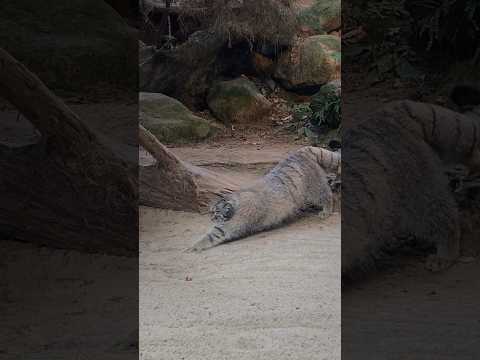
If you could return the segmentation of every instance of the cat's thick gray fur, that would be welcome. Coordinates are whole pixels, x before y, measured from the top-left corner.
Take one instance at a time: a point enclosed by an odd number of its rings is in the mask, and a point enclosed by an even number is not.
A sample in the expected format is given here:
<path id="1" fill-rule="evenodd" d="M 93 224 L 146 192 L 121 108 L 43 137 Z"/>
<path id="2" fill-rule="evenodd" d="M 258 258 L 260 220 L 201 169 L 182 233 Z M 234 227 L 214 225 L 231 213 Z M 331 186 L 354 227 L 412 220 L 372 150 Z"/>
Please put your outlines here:
<path id="1" fill-rule="evenodd" d="M 341 154 L 314 147 L 304 147 L 293 152 L 266 175 L 262 178 L 249 186 L 226 196 L 213 206 L 212 210 L 215 226 L 190 250 L 199 251 L 275 227 L 298 216 L 307 209 L 312 208 L 320 210 L 322 216 L 328 216 L 333 210 L 333 195 L 331 187 L 331 181 L 340 171 Z M 329 171 L 335 175 L 329 176 Z"/>

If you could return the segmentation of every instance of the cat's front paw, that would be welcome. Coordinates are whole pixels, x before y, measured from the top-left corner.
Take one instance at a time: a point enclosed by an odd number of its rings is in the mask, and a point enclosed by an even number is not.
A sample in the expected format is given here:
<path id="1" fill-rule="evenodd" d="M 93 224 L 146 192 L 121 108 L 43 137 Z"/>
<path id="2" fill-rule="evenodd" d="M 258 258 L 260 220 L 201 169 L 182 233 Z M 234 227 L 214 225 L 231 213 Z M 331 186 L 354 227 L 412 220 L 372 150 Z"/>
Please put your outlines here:
<path id="1" fill-rule="evenodd" d="M 214 246 L 214 244 L 212 244 L 212 242 L 207 239 L 203 239 L 199 241 L 195 244 L 195 245 L 187 249 L 186 248 L 186 252 L 195 253 L 201 252 Z"/>

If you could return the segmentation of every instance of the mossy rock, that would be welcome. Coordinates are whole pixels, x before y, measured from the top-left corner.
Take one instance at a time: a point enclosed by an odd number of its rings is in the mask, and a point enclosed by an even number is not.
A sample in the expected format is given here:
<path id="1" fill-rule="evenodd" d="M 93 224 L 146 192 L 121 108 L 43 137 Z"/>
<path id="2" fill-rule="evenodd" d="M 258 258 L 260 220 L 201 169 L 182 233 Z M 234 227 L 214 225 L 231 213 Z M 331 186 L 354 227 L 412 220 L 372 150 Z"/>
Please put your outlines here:
<path id="1" fill-rule="evenodd" d="M 47 86 L 54 89 L 76 90 L 100 82 L 112 83 L 116 85 L 134 87 L 137 83 L 137 41 L 133 32 L 122 17 L 103 1 L 91 0 L 70 0 L 66 1 L 48 0 L 40 1 L 17 0 L 13 1 L 3 1 L 0 13 L 0 46 L 38 75 Z"/>
<path id="2" fill-rule="evenodd" d="M 280 58 L 276 67 L 274 76 L 280 83 L 284 87 L 289 90 L 297 91 L 309 90 L 313 89 L 317 92 L 320 86 L 338 77 L 340 73 L 341 63 L 341 43 L 339 37 L 330 35 L 318 35 L 309 37 L 302 42 L 298 44 L 289 52 L 283 54 Z"/>
<path id="3" fill-rule="evenodd" d="M 253 83 L 246 78 L 243 77 L 232 80 L 216 82 L 209 93 L 207 100 L 208 105 L 215 117 L 227 125 L 238 123 L 246 123 L 260 121 L 270 114 L 272 109 L 272 104 L 261 94 Z"/>
<path id="4" fill-rule="evenodd" d="M 341 27 L 341 0 L 316 0 L 309 6 L 301 9 L 298 14 L 298 22 L 301 30 L 315 35 L 328 33 Z"/>
<path id="5" fill-rule="evenodd" d="M 172 143 L 182 143 L 203 140 L 214 134 L 221 126 L 213 122 L 208 121 L 193 114 L 190 110 L 177 100 L 159 93 L 148 93 L 142 92 L 139 94 L 140 110 L 140 123 L 157 137 L 161 142 Z"/>

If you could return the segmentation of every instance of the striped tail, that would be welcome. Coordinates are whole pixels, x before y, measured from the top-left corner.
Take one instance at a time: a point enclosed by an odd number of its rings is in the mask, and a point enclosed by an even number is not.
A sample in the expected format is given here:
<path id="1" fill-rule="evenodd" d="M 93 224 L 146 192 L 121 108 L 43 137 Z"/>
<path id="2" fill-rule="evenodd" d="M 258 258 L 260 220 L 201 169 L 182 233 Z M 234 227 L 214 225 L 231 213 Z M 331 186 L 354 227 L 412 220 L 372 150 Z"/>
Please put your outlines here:
<path id="1" fill-rule="evenodd" d="M 333 152 L 326 149 L 315 147 L 306 147 L 305 149 L 315 155 L 316 160 L 319 165 L 327 171 L 332 171 L 337 173 L 341 173 L 341 154 L 337 152 Z"/>
<path id="2" fill-rule="evenodd" d="M 399 124 L 427 143 L 442 157 L 455 157 L 459 160 L 467 160 L 480 151 L 480 124 L 474 119 L 448 109 L 435 105 L 415 102 L 406 100 L 394 102 L 375 115 Z"/>

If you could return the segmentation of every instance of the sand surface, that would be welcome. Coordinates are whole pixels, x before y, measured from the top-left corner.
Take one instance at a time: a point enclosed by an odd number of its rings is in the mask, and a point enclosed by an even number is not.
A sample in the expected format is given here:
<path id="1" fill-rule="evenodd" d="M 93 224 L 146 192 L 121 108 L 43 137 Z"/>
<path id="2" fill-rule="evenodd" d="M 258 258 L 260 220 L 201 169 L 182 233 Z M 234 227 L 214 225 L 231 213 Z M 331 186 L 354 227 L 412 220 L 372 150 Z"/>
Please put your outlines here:
<path id="1" fill-rule="evenodd" d="M 38 360 L 89 359 L 116 360 L 131 359 L 136 352 L 135 343 L 137 329 L 131 325 L 138 323 L 138 313 L 134 310 L 138 303 L 137 259 L 97 254 L 86 254 L 75 251 L 45 248 L 13 241 L 0 240 L 1 259 L 0 264 L 0 360 L 27 359 Z"/>
<path id="2" fill-rule="evenodd" d="M 431 273 L 425 269 L 422 262 L 418 260 L 410 263 L 397 270 L 378 274 L 369 281 L 342 290 L 342 359 L 369 360 L 374 353 L 376 359 L 395 360 L 409 359 L 428 360 L 433 359 L 437 360 L 450 359 L 474 360 L 479 358 L 478 353 L 480 334 L 480 307 L 479 303 L 480 289 L 480 264 L 478 260 L 472 263 L 457 265 L 445 272 L 439 273 Z"/>
<path id="3" fill-rule="evenodd" d="M 210 227 L 210 219 L 204 215 L 145 208 L 141 208 L 140 260 L 140 347 L 141 359 L 229 360 L 252 359 L 340 359 L 340 216 L 337 214 L 322 222 L 313 215 L 284 227 L 214 248 L 199 254 L 181 252 L 192 244 Z"/>
<path id="4" fill-rule="evenodd" d="M 288 225 L 199 253 L 187 253 L 182 251 L 193 245 L 212 226 L 208 215 L 195 214 L 142 207 L 140 213 L 140 359 L 145 360 L 224 360 L 340 359 L 340 215 L 336 214 L 323 221 L 313 214 Z M 228 173 L 247 183 L 261 176 L 299 145 L 273 144 L 264 147 L 256 144 L 228 143 L 221 146 L 210 144 L 172 148 L 173 152 L 182 159 L 221 173 Z"/>

